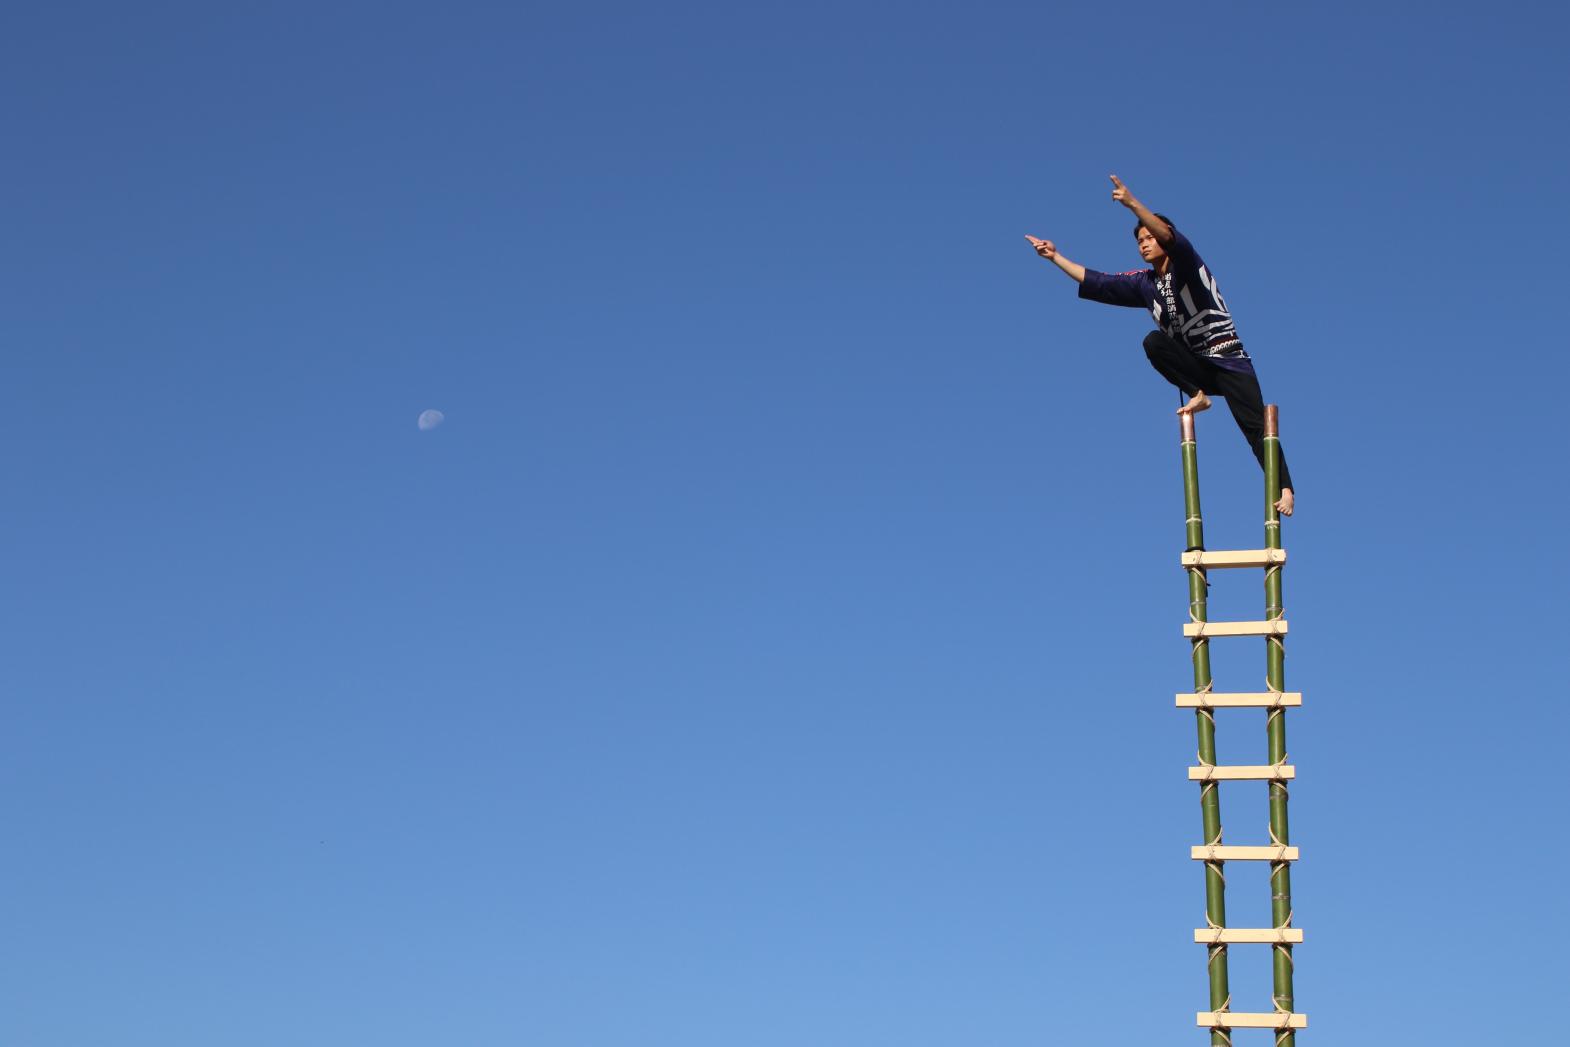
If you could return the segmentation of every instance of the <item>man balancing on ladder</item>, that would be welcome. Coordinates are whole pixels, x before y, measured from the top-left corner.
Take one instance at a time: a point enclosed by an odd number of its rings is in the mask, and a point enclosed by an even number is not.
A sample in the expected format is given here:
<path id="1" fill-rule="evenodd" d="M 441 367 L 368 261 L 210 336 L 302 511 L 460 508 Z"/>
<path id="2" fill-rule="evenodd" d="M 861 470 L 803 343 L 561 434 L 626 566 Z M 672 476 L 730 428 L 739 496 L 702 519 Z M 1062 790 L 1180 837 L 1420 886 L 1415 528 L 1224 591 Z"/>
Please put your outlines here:
<path id="1" fill-rule="evenodd" d="M 1159 328 L 1144 339 L 1145 352 L 1155 369 L 1190 398 L 1177 413 L 1194 414 L 1212 406 L 1207 391 L 1225 398 L 1236 421 L 1263 467 L 1264 404 L 1259 382 L 1213 276 L 1188 240 L 1163 216 L 1150 211 L 1113 175 L 1113 200 L 1128 208 L 1138 218 L 1135 234 L 1139 253 L 1153 269 L 1115 274 L 1091 271 L 1061 255 L 1052 242 L 1026 236 L 1040 256 L 1049 260 L 1080 284 L 1079 297 L 1108 304 L 1149 309 Z M 1280 457 L 1281 496 L 1275 507 L 1282 515 L 1291 516 L 1295 504 L 1292 484 L 1284 455 Z"/>

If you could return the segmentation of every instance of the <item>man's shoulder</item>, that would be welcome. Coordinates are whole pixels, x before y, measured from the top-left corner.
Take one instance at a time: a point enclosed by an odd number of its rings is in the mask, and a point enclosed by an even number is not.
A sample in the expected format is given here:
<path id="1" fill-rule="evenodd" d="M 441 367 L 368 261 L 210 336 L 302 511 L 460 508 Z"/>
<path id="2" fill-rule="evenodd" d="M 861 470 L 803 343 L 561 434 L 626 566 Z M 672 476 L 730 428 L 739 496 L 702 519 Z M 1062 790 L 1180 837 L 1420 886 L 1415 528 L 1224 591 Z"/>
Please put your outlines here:
<path id="1" fill-rule="evenodd" d="M 1174 237 L 1166 247 L 1168 255 L 1176 260 L 1183 259 L 1193 259 L 1198 260 L 1198 252 L 1190 240 L 1180 231 L 1176 227 L 1169 224 L 1169 228 Z"/>

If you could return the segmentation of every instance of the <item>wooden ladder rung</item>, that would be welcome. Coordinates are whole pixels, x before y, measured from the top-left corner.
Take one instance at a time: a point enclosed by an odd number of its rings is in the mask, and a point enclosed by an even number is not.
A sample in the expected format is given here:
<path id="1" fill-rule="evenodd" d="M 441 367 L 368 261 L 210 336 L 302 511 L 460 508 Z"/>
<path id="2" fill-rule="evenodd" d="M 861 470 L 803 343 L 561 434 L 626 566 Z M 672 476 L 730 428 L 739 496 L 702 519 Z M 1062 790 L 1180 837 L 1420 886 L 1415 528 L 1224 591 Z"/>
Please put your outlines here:
<path id="1" fill-rule="evenodd" d="M 1275 862 L 1288 861 L 1297 861 L 1299 857 L 1299 850 L 1296 846 L 1281 845 L 1247 846 L 1206 845 L 1191 847 L 1191 859 L 1203 861 L 1254 860 Z"/>
<path id="2" fill-rule="evenodd" d="M 1205 692 L 1201 693 L 1177 693 L 1176 706 L 1182 708 L 1271 708 L 1287 706 L 1297 707 L 1302 705 L 1302 692 L 1250 692 L 1228 693 Z"/>
<path id="3" fill-rule="evenodd" d="M 1272 710 L 1279 705 L 1303 705 L 1303 691 L 1238 691 L 1233 694 L 1222 694 L 1216 691 L 1205 691 L 1198 694 L 1191 692 L 1177 695 L 1177 709 L 1182 710 Z"/>
<path id="4" fill-rule="evenodd" d="M 1303 929 L 1290 928 L 1199 928 L 1194 930 L 1194 942 L 1202 944 L 1301 944 L 1304 939 Z"/>
<path id="5" fill-rule="evenodd" d="M 1242 622 L 1189 622 L 1183 626 L 1184 636 L 1189 638 L 1210 637 L 1265 636 L 1279 636 L 1286 635 L 1288 631 L 1288 621 L 1283 618 L 1262 621 Z"/>
<path id="6" fill-rule="evenodd" d="M 1274 764 L 1272 765 L 1246 766 L 1241 765 L 1227 766 L 1192 766 L 1188 768 L 1188 779 L 1194 781 L 1227 780 L 1288 780 L 1295 779 L 1295 766 L 1286 764 Z"/>
<path id="7" fill-rule="evenodd" d="M 1182 567 L 1227 568 L 1247 568 L 1266 567 L 1285 564 L 1287 556 L 1285 549 L 1258 549 L 1254 550 L 1214 551 L 1203 550 L 1184 552 L 1182 556 Z"/>
<path id="8" fill-rule="evenodd" d="M 1225 1012 L 1198 1012 L 1196 1016 L 1197 1025 L 1206 1028 L 1257 1028 L 1280 1029 L 1305 1029 L 1308 1025 L 1307 1014 L 1286 1012 L 1266 1013 Z"/>

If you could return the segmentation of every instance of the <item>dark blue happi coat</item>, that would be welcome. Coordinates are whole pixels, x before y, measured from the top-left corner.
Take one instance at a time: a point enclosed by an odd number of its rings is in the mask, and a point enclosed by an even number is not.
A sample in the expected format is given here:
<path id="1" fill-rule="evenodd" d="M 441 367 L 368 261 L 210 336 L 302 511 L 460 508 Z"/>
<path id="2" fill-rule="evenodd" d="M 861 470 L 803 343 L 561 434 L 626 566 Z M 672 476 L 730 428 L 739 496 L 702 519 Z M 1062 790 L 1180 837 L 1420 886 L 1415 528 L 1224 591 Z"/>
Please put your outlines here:
<path id="1" fill-rule="evenodd" d="M 1253 373 L 1253 367 L 1214 277 L 1186 237 L 1173 227 L 1173 239 L 1162 246 L 1169 259 L 1167 274 L 1158 277 L 1154 269 L 1110 274 L 1087 269 L 1078 297 L 1107 304 L 1148 309 L 1160 329 L 1180 345 L 1228 370 Z"/>

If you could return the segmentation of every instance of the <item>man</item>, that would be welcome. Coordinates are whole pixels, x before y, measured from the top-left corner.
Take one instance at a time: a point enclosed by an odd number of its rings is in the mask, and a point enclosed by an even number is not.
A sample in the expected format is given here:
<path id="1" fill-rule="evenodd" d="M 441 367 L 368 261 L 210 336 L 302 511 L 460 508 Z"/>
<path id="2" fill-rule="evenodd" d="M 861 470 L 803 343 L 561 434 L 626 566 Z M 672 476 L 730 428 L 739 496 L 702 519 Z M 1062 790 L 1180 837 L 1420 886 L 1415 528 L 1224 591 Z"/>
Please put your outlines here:
<path id="1" fill-rule="evenodd" d="M 1138 221 L 1135 232 L 1138 251 L 1152 269 L 1111 275 L 1090 270 L 1062 256 L 1052 242 L 1025 236 L 1040 256 L 1051 261 L 1080 284 L 1079 297 L 1108 304 L 1149 309 L 1159 328 L 1144 340 L 1146 354 L 1155 369 L 1190 398 L 1177 413 L 1197 413 L 1212 406 L 1206 391 L 1224 397 L 1235 419 L 1263 467 L 1264 404 L 1259 382 L 1214 278 L 1187 239 L 1164 216 L 1151 212 L 1112 174 L 1113 199 L 1134 213 Z M 1295 498 L 1284 454 L 1280 457 L 1281 496 L 1275 507 L 1284 516 L 1292 516 Z"/>

